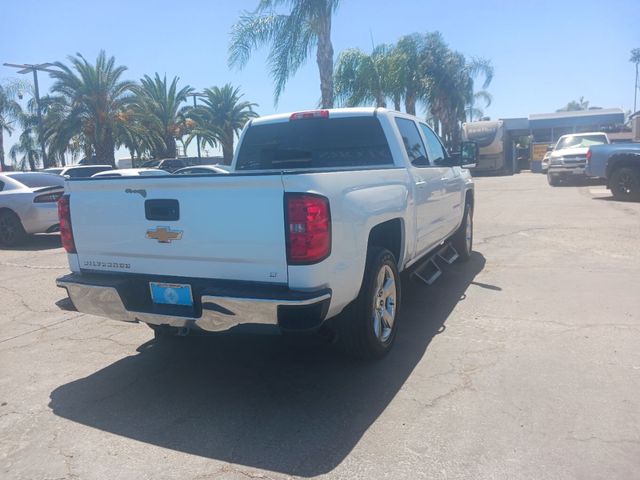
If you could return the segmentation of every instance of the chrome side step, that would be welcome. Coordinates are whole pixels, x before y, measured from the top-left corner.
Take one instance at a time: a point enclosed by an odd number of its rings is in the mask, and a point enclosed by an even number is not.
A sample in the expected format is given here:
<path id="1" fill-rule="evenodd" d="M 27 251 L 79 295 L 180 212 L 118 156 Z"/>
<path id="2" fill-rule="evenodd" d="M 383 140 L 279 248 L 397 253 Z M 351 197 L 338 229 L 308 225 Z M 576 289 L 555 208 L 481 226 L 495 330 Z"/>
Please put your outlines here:
<path id="1" fill-rule="evenodd" d="M 453 264 L 460 256 L 451 243 L 447 243 L 437 254 L 440 258 L 448 264 Z"/>
<path id="2" fill-rule="evenodd" d="M 429 286 L 434 284 L 437 279 L 441 276 L 442 270 L 437 262 L 438 257 L 447 264 L 452 264 L 459 258 L 459 254 L 450 243 L 445 243 L 440 249 L 424 260 L 422 264 L 413 271 L 412 276 Z"/>
<path id="3" fill-rule="evenodd" d="M 435 256 L 429 258 L 426 262 L 419 267 L 413 272 L 413 276 L 417 278 L 426 284 L 430 286 L 439 278 L 442 273 L 442 271 L 438 265 L 435 260 Z"/>

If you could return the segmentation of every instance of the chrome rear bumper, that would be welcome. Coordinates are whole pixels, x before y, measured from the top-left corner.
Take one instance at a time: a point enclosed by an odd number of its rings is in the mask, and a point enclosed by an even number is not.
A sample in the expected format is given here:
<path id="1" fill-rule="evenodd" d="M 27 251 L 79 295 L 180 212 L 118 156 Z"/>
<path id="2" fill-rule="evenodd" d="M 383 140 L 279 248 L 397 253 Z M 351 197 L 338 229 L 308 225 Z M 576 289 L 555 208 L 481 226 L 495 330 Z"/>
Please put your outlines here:
<path id="1" fill-rule="evenodd" d="M 281 308 L 321 307 L 314 310 L 320 313 L 319 323 L 323 322 L 331 295 L 330 289 L 316 292 L 293 292 L 285 293 L 274 298 L 260 298 L 245 296 L 246 292 L 241 296 L 206 294 L 198 296 L 194 293 L 194 299 L 200 306 L 201 314 L 197 316 L 171 314 L 147 311 L 128 310 L 116 285 L 110 283 L 108 279 L 104 282 L 99 282 L 80 274 L 72 274 L 56 279 L 57 286 L 66 289 L 69 297 L 76 309 L 80 312 L 126 322 L 143 322 L 149 324 L 193 328 L 211 332 L 219 332 L 226 331 L 245 324 L 282 326 L 279 321 L 281 314 Z M 291 322 L 284 328 L 291 329 Z"/>

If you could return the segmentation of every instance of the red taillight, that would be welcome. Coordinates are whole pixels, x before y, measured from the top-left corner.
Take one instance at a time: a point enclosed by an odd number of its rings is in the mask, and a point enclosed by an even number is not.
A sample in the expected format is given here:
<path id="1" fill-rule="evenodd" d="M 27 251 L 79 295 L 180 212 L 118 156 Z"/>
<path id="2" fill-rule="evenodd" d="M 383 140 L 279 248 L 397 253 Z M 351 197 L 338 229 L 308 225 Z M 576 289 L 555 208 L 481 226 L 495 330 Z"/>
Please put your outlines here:
<path id="1" fill-rule="evenodd" d="M 292 113 L 289 119 L 291 121 L 296 120 L 316 118 L 329 118 L 329 110 L 314 110 L 312 111 L 307 111 Z"/>
<path id="2" fill-rule="evenodd" d="M 287 259 L 289 264 L 307 264 L 316 263 L 328 257 L 331 251 L 331 219 L 328 199 L 322 196 L 312 194 L 292 193 L 285 195 L 287 239 Z"/>
<path id="3" fill-rule="evenodd" d="M 34 203 L 51 203 L 56 202 L 61 198 L 62 194 L 61 192 L 56 192 L 58 193 L 52 193 L 40 195 L 35 197 L 34 199 Z"/>
<path id="4" fill-rule="evenodd" d="M 592 157 L 592 151 L 589 149 L 586 154 L 586 158 L 588 164 L 589 163 Z"/>
<path id="5" fill-rule="evenodd" d="M 58 201 L 58 212 L 60 227 L 60 234 L 63 247 L 69 253 L 76 253 L 76 249 L 72 229 L 70 211 L 70 200 L 69 195 L 63 195 Z"/>

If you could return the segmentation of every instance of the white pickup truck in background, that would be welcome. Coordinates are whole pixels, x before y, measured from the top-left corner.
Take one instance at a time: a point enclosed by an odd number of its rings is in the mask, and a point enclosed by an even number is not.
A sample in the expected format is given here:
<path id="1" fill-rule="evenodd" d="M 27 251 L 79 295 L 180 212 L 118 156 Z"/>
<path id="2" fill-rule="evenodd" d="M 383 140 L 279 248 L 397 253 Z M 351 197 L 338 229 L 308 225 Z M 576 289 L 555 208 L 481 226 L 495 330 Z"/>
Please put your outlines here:
<path id="1" fill-rule="evenodd" d="M 148 323 L 159 337 L 185 333 L 190 329 L 218 332 L 265 324 L 286 331 L 315 331 L 322 327 L 331 328 L 349 354 L 368 359 L 385 355 L 395 340 L 401 297 L 400 271 L 410 268 L 429 284 L 440 272 L 434 260 L 439 255 L 450 262 L 456 258 L 469 259 L 472 247 L 473 183 L 466 167 L 474 163 L 478 151 L 473 143 L 463 144 L 461 152 L 450 156 L 435 133 L 416 117 L 384 109 L 363 108 L 308 111 L 253 119 L 245 126 L 229 174 L 79 179 L 66 181 L 66 193 L 59 203 L 62 238 L 72 273 L 58 279 L 78 311 L 124 321 Z"/>

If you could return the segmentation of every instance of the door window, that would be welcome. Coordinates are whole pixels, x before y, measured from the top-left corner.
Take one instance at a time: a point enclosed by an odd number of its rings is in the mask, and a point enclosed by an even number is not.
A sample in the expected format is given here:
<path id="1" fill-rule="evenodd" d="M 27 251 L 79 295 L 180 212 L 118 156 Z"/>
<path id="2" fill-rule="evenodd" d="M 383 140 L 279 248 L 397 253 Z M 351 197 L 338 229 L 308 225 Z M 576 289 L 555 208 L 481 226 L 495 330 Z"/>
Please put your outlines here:
<path id="1" fill-rule="evenodd" d="M 417 167 L 425 167 L 430 165 L 425 147 L 419 132 L 415 123 L 411 120 L 399 117 L 395 117 L 395 121 L 397 126 L 403 139 L 404 146 L 407 154 L 412 164 Z"/>
<path id="2" fill-rule="evenodd" d="M 442 165 L 446 157 L 446 152 L 444 148 L 435 133 L 425 124 L 420 123 L 420 127 L 427 141 L 428 146 L 430 155 L 431 162 L 435 165 Z"/>

